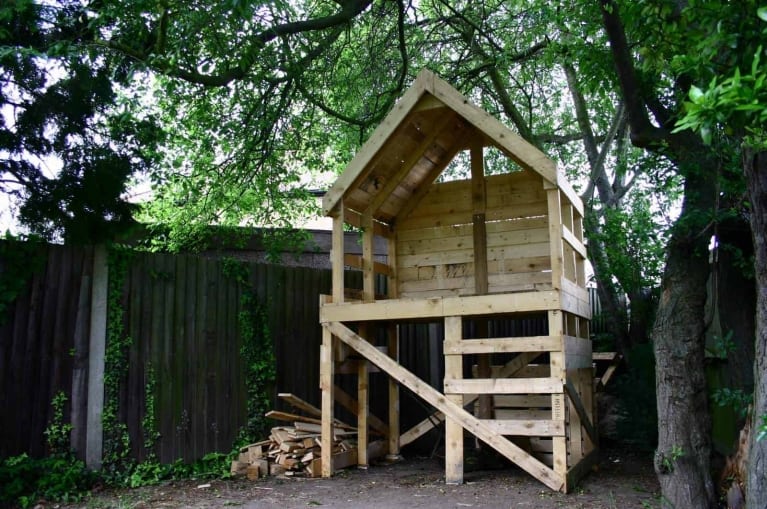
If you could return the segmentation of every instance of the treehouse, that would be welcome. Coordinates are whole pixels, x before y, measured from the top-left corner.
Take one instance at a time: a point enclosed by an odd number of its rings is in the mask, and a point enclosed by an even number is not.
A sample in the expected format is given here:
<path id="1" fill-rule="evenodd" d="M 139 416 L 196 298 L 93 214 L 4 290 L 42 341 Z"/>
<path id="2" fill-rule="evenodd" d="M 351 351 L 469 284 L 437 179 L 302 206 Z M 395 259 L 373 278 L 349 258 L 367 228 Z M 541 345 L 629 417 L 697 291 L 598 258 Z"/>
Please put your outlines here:
<path id="1" fill-rule="evenodd" d="M 333 444 L 336 403 L 355 412 L 358 430 L 357 465 L 366 466 L 372 457 L 386 454 L 396 458 L 402 448 L 443 420 L 445 424 L 445 470 L 447 484 L 463 482 L 464 437 L 471 434 L 552 489 L 567 492 L 596 459 L 593 364 L 589 328 L 590 310 L 584 272 L 583 205 L 554 162 L 429 71 L 423 71 L 345 169 L 323 199 L 323 212 L 333 218 L 332 295 L 322 296 L 320 314 L 323 330 L 320 373 L 322 397 L 322 444 Z M 438 321 L 444 325 L 444 382 L 440 391 L 398 363 L 398 326 L 415 321 Z M 403 387 L 436 409 L 434 414 L 409 430 L 400 430 L 399 397 Z M 369 376 L 372 371 L 388 374 L 388 416 L 381 418 L 370 413 Z M 361 256 L 344 253 L 344 225 L 361 230 Z M 530 316 L 539 317 L 542 327 L 533 335 L 522 328 L 497 326 Z M 344 271 L 348 266 L 362 271 L 362 288 L 345 289 Z M 342 372 L 356 377 L 356 399 L 335 384 Z M 322 448 L 322 476 L 333 475 L 333 450 Z M 374 241 L 387 245 L 386 263 L 374 259 Z M 461 171 L 469 178 L 449 181 L 443 174 Z M 370 440 L 378 433 L 383 440 Z"/>

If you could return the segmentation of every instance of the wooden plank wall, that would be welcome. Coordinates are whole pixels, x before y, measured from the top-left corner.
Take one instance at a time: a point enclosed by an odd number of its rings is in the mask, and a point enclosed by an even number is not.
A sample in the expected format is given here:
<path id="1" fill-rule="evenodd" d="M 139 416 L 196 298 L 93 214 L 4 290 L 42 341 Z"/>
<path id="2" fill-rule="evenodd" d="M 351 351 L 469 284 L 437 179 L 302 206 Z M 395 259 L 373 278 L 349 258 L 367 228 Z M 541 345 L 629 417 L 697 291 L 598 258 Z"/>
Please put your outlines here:
<path id="1" fill-rule="evenodd" d="M 158 425 L 161 436 L 157 451 L 161 461 L 172 461 L 180 457 L 190 461 L 212 451 L 229 451 L 240 427 L 246 422 L 245 368 L 240 353 L 241 343 L 238 316 L 243 310 L 241 303 L 243 288 L 225 275 L 221 260 L 185 255 L 139 254 L 131 267 L 130 277 L 125 289 L 127 332 L 134 340 L 123 409 L 137 457 L 142 457 L 140 420 L 144 413 L 144 391 L 149 365 L 154 369 L 157 385 Z M 268 326 L 274 343 L 277 368 L 276 383 L 269 389 L 273 402 L 277 391 L 294 393 L 313 403 L 318 403 L 319 351 L 320 337 L 318 297 L 330 289 L 330 270 L 248 263 L 251 272 L 250 283 L 256 294 L 256 300 L 266 312 Z"/>
<path id="2" fill-rule="evenodd" d="M 71 400 L 74 391 L 79 394 L 82 405 L 74 412 L 66 412 L 65 418 L 84 428 L 85 416 L 84 407 L 87 388 L 85 375 L 88 363 L 87 350 L 90 319 L 90 282 L 93 260 L 93 249 L 58 246 L 41 246 L 39 256 L 45 261 L 4 315 L 0 319 L 0 424 L 0 458 L 19 454 L 24 452 L 36 456 L 46 454 L 46 447 L 43 432 L 52 416 L 51 401 L 55 394 L 63 390 Z M 76 441 L 84 451 L 84 435 L 76 435 Z M 8 269 L 0 259 L 0 272 Z"/>
<path id="3" fill-rule="evenodd" d="M 418 297 L 475 294 L 473 254 L 471 182 L 466 180 L 434 184 L 429 192 L 408 217 L 397 224 L 397 267 L 400 295 L 404 297 Z M 551 288 L 549 234 L 547 226 L 547 204 L 541 178 L 531 172 L 522 171 L 513 173 L 486 177 L 487 200 L 486 217 L 489 293 L 524 291 Z"/>

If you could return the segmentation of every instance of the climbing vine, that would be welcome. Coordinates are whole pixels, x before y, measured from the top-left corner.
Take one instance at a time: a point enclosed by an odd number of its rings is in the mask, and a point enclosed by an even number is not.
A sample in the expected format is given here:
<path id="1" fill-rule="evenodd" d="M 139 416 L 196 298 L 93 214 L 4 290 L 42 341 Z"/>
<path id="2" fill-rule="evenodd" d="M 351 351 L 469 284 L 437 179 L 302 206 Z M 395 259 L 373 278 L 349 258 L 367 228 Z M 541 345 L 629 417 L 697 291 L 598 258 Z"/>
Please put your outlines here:
<path id="1" fill-rule="evenodd" d="M 154 448 L 161 435 L 157 429 L 156 406 L 156 400 L 155 391 L 157 382 L 156 375 L 153 365 L 149 362 L 146 367 L 145 400 L 145 413 L 142 419 L 141 424 L 143 439 L 143 445 L 147 455 L 147 461 L 156 460 L 156 456 Z"/>
<path id="2" fill-rule="evenodd" d="M 268 325 L 266 305 L 258 300 L 255 290 L 250 281 L 250 270 L 247 263 L 226 258 L 223 262 L 223 274 L 241 285 L 240 310 L 238 317 L 241 345 L 240 352 L 244 362 L 245 370 L 247 422 L 241 429 L 237 440 L 238 444 L 246 443 L 267 435 L 268 423 L 264 415 L 270 409 L 272 389 L 276 379 L 276 360 L 273 343 Z"/>
<path id="3" fill-rule="evenodd" d="M 113 246 L 109 248 L 108 262 L 109 272 L 107 314 L 107 332 L 105 356 L 104 385 L 104 404 L 102 419 L 104 434 L 103 457 L 103 472 L 108 477 L 117 478 L 130 467 L 130 441 L 127 424 L 119 421 L 119 396 L 120 386 L 127 376 L 128 366 L 127 359 L 132 340 L 124 331 L 124 310 L 122 304 L 122 293 L 131 253 L 128 249 Z"/>

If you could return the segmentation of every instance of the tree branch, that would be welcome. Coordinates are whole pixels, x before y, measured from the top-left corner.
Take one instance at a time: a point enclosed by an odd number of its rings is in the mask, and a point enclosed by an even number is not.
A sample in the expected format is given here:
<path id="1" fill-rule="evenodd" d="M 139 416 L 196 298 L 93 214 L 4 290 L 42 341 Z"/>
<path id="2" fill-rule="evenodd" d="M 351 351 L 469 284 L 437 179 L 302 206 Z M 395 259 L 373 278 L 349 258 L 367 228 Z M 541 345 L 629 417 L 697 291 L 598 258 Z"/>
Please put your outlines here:
<path id="1" fill-rule="evenodd" d="M 347 24 L 371 5 L 372 0 L 342 0 L 337 2 L 341 8 L 336 13 L 324 17 L 275 25 L 249 38 L 248 45 L 243 54 L 245 58 L 218 74 L 202 74 L 195 70 L 189 70 L 171 66 L 165 63 L 150 63 L 148 50 L 139 51 L 117 41 L 96 39 L 95 44 L 117 51 L 146 64 L 158 71 L 169 76 L 179 78 L 185 81 L 205 86 L 214 87 L 224 86 L 236 80 L 243 79 L 252 67 L 256 60 L 256 55 L 270 42 L 277 38 L 307 32 L 319 31 Z"/>
<path id="2" fill-rule="evenodd" d="M 563 67 L 570 92 L 573 100 L 576 113 L 576 120 L 581 131 L 584 146 L 590 165 L 592 169 L 596 167 L 599 156 L 599 152 L 590 123 L 585 99 L 582 94 L 578 85 L 575 70 L 570 63 L 563 63 Z"/>
<path id="3" fill-rule="evenodd" d="M 618 79 L 628 116 L 631 140 L 635 146 L 644 148 L 658 145 L 667 138 L 669 132 L 664 129 L 653 126 L 647 115 L 646 102 L 640 86 L 630 53 L 622 21 L 618 12 L 618 6 L 615 0 L 600 0 L 600 9 L 602 13 L 604 26 L 609 40 Z"/>

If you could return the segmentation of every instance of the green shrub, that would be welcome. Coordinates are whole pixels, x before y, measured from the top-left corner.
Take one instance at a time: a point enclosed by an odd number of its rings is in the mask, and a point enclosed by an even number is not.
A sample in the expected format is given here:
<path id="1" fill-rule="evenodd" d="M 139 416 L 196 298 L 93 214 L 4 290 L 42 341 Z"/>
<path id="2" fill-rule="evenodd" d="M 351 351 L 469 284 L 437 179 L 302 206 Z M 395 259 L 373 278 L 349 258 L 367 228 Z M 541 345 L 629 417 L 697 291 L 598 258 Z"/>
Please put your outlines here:
<path id="1" fill-rule="evenodd" d="M 0 504 L 17 504 L 25 509 L 41 499 L 57 502 L 75 502 L 83 499 L 88 493 L 95 480 L 95 476 L 86 468 L 84 463 L 69 454 L 59 454 L 41 459 L 31 458 L 25 454 L 5 459 L 0 466 Z"/>

